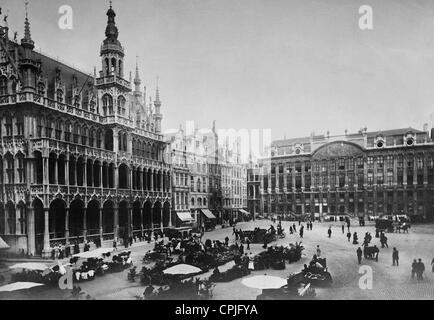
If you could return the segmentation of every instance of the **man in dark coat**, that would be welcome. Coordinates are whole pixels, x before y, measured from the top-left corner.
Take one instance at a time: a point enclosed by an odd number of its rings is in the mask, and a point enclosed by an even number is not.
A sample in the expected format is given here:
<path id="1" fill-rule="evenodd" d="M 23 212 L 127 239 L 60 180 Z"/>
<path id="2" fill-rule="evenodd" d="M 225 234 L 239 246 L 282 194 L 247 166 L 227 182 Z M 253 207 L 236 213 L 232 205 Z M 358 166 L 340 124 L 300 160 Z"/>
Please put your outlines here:
<path id="1" fill-rule="evenodd" d="M 359 247 L 356 252 L 357 253 L 358 263 L 359 264 L 361 264 L 362 258 L 362 253 L 363 255 L 361 248 Z"/>
<path id="2" fill-rule="evenodd" d="M 392 257 L 393 261 L 393 265 L 394 267 L 396 262 L 396 266 L 399 266 L 399 253 L 395 246 L 393 249 Z"/>
<path id="3" fill-rule="evenodd" d="M 331 229 L 331 225 L 328 230 L 328 237 L 331 238 L 332 230 Z"/>
<path id="4" fill-rule="evenodd" d="M 425 267 L 424 263 L 423 263 L 421 258 L 420 257 L 417 263 L 416 276 L 417 274 L 417 280 L 423 280 L 423 272 L 425 271 Z"/>
<path id="5" fill-rule="evenodd" d="M 303 224 L 300 228 L 299 232 L 300 236 L 300 238 L 303 238 L 304 231 L 304 227 Z"/>

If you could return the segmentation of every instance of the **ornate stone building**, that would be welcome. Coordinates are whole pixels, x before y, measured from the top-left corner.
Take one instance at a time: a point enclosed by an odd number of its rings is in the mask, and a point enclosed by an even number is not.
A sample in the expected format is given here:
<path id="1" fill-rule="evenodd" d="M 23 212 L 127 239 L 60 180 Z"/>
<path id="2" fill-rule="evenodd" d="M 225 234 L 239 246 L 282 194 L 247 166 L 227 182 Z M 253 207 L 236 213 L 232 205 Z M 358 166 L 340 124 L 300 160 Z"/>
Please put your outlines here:
<path id="1" fill-rule="evenodd" d="M 0 236 L 12 247 L 12 251 L 38 255 L 48 255 L 55 244 L 63 246 L 73 240 L 81 243 L 98 239 L 109 241 L 156 228 L 168 227 L 172 224 L 170 212 L 171 196 L 171 167 L 163 156 L 166 145 L 161 130 L 162 117 L 160 96 L 157 88 L 155 102 L 146 103 L 146 93 L 141 91 L 141 83 L 137 67 L 133 87 L 131 77 L 129 81 L 124 78 L 124 66 L 125 52 L 119 40 L 114 11 L 110 5 L 104 40 L 100 48 L 101 66 L 100 74 L 89 75 L 36 52 L 30 32 L 30 25 L 26 14 L 24 38 L 19 42 L 10 40 L 7 26 L 1 26 L 0 84 Z"/>
<path id="2" fill-rule="evenodd" d="M 185 131 L 181 128 L 176 132 L 169 134 L 167 138 L 171 145 L 173 172 L 173 199 L 175 199 L 173 207 L 178 212 L 189 208 L 191 215 L 199 226 L 203 226 L 206 219 L 214 219 L 219 224 L 238 218 L 242 219 L 246 213 L 247 201 L 246 166 L 242 164 L 239 152 L 239 140 L 236 140 L 235 147 L 230 145 L 226 136 L 219 136 L 214 123 L 212 130 L 192 128 Z M 189 203 L 184 203 L 186 198 Z"/>
<path id="3" fill-rule="evenodd" d="M 368 133 L 365 128 L 354 134 L 346 133 L 342 136 L 316 135 L 273 142 L 271 156 L 263 159 L 249 169 L 248 176 L 248 206 L 250 211 L 266 216 L 271 214 L 290 215 L 296 217 L 307 216 L 322 218 L 331 215 L 342 215 L 346 214 L 356 217 L 406 214 L 417 220 L 434 220 L 434 144 L 426 127 L 423 131 L 410 128 Z"/>

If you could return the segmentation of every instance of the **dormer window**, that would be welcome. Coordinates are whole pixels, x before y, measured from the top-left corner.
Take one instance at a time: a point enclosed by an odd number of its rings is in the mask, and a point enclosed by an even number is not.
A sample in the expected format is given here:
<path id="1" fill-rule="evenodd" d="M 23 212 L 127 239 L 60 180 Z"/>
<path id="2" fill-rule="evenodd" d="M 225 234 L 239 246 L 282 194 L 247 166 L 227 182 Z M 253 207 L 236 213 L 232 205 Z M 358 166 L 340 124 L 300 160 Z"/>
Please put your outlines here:
<path id="1" fill-rule="evenodd" d="M 406 135 L 404 139 L 406 147 L 407 146 L 413 146 L 415 143 L 415 136 L 414 138 L 413 134 L 410 133 L 406 134 Z"/>
<path id="2" fill-rule="evenodd" d="M 384 140 L 383 136 L 377 136 L 375 140 L 374 147 L 379 149 L 384 148 L 385 144 L 385 140 Z"/>

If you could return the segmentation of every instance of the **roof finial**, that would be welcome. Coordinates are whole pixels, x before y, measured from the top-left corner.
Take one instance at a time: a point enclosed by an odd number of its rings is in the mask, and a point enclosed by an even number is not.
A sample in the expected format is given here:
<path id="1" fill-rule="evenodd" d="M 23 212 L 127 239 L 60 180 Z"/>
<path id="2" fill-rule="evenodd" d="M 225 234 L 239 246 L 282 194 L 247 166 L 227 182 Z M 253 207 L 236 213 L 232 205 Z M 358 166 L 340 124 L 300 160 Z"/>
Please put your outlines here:
<path id="1" fill-rule="evenodd" d="M 34 46 L 34 43 L 31 38 L 30 27 L 30 25 L 28 17 L 28 7 L 29 3 L 27 0 L 25 3 L 25 10 L 26 14 L 25 23 L 24 33 L 24 37 L 22 40 L 22 44 L 26 44 L 30 46 L 33 50 Z"/>
<path id="2" fill-rule="evenodd" d="M 156 84 L 156 97 L 155 101 L 156 103 L 161 105 L 160 97 L 159 86 L 159 78 L 157 75 Z"/>
<path id="3" fill-rule="evenodd" d="M 112 0 L 108 1 L 110 2 L 110 9 L 112 9 Z"/>

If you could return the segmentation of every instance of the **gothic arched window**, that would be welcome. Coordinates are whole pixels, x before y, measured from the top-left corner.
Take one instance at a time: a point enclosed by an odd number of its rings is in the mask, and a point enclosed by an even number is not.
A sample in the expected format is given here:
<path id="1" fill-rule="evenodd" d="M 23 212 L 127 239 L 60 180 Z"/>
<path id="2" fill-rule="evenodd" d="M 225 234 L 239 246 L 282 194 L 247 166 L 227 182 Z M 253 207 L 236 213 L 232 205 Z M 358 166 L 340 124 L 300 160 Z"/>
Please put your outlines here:
<path id="1" fill-rule="evenodd" d="M 64 99 L 63 91 L 60 89 L 59 88 L 56 92 L 56 98 L 57 102 L 62 103 L 63 103 Z"/>
<path id="2" fill-rule="evenodd" d="M 119 96 L 118 99 L 118 114 L 124 116 L 126 115 L 126 109 L 125 104 L 126 106 L 126 100 L 123 96 Z"/>
<path id="3" fill-rule="evenodd" d="M 8 81 L 6 77 L 2 76 L 1 78 L 0 76 L 0 95 L 7 95 L 8 93 Z"/>
<path id="4" fill-rule="evenodd" d="M 41 81 L 38 85 L 38 94 L 42 96 L 46 95 L 45 94 L 45 86 Z"/>
<path id="5" fill-rule="evenodd" d="M 11 82 L 11 94 L 16 94 L 17 84 L 17 82 L 15 78 L 13 77 L 10 78 Z"/>
<path id="6" fill-rule="evenodd" d="M 113 114 L 113 99 L 110 95 L 106 94 L 107 95 L 104 95 L 102 99 L 103 105 L 103 114 L 105 115 L 109 114 L 109 115 Z"/>

